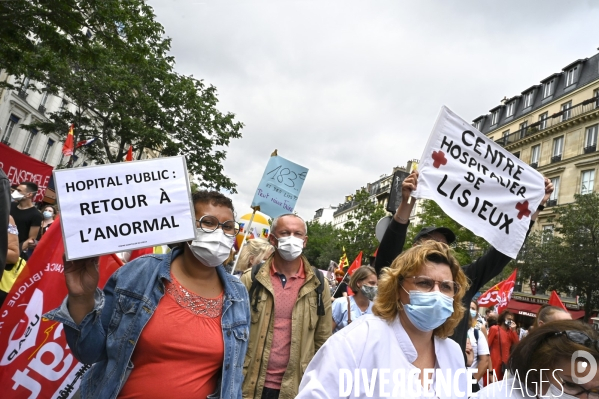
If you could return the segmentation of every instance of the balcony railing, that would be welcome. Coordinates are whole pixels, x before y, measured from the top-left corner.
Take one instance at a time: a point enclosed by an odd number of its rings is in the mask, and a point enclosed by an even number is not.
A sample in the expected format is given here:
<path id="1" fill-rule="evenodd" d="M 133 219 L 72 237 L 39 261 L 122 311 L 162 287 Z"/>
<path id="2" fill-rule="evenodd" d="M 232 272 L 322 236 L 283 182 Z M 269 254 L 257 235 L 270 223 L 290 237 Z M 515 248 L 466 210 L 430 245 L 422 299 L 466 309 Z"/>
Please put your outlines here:
<path id="1" fill-rule="evenodd" d="M 586 154 L 597 151 L 596 150 L 596 143 L 595 145 L 591 145 L 584 148 L 584 153 Z"/>
<path id="2" fill-rule="evenodd" d="M 503 146 L 514 143 L 520 140 L 530 136 L 540 131 L 548 129 L 565 122 L 571 119 L 595 110 L 599 108 L 599 99 L 596 97 L 592 97 L 566 110 L 561 111 L 551 115 L 545 119 L 532 124 L 513 133 L 496 140 L 497 143 Z M 568 119 L 562 119 L 565 115 Z"/>
<path id="3" fill-rule="evenodd" d="M 557 204 L 557 199 L 551 199 L 547 201 L 546 206 L 547 207 L 556 206 Z"/>
<path id="4" fill-rule="evenodd" d="M 562 155 L 553 155 L 551 159 L 551 163 L 555 163 L 561 161 L 562 157 Z"/>
<path id="5" fill-rule="evenodd" d="M 534 162 L 530 164 L 531 167 L 535 169 L 538 167 L 538 162 Z"/>
<path id="6" fill-rule="evenodd" d="M 389 193 L 390 191 L 390 186 L 385 186 L 387 187 L 380 187 L 375 191 L 374 195 L 378 195 L 382 193 Z"/>

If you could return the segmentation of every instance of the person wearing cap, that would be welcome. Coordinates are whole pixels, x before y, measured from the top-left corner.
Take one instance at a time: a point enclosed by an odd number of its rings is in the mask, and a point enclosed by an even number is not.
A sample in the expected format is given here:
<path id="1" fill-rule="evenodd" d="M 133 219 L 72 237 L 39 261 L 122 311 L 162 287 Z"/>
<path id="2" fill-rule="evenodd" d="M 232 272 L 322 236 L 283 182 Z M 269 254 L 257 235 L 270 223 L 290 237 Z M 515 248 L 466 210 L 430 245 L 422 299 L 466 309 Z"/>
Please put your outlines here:
<path id="1" fill-rule="evenodd" d="M 417 188 L 418 176 L 418 171 L 414 171 L 402 182 L 402 199 L 381 241 L 375 262 L 375 269 L 379 275 L 384 267 L 388 267 L 402 251 L 405 242 L 410 216 L 416 201 L 409 202 L 412 192 Z M 468 307 L 474 296 L 485 284 L 498 275 L 512 259 L 492 247 L 484 255 L 470 264 L 462 266 L 464 272 L 471 284 L 462 299 L 464 306 Z M 456 235 L 448 228 L 431 226 L 423 228 L 415 237 L 413 241 L 413 246 L 427 240 L 433 240 L 450 245 L 456 241 Z M 467 334 L 469 327 L 468 314 L 466 313 L 450 337 L 457 342 L 465 354 Z M 537 210 L 531 217 L 531 228 L 554 189 L 553 185 L 549 179 L 545 178 L 545 194 Z"/>

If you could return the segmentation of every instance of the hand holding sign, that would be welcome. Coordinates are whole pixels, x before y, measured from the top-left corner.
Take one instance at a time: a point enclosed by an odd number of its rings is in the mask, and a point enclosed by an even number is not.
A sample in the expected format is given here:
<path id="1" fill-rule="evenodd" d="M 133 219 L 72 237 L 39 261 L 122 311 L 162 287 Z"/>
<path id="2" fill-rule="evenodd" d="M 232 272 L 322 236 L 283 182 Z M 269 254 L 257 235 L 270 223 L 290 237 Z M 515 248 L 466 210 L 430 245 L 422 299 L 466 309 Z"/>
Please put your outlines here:
<path id="1" fill-rule="evenodd" d="M 80 324 L 86 315 L 94 309 L 94 294 L 99 282 L 99 258 L 96 257 L 67 261 L 63 254 L 64 273 L 68 294 L 68 306 L 70 314 L 76 324 Z"/>
<path id="2" fill-rule="evenodd" d="M 402 183 L 402 200 L 409 203 L 413 190 L 414 192 L 417 188 L 419 172 L 415 169 Z"/>
<path id="3" fill-rule="evenodd" d="M 98 257 L 87 258 L 71 261 L 67 261 L 63 255 L 65 281 L 66 281 L 69 297 L 93 297 L 95 290 L 98 285 L 99 277 L 98 269 L 99 261 Z"/>

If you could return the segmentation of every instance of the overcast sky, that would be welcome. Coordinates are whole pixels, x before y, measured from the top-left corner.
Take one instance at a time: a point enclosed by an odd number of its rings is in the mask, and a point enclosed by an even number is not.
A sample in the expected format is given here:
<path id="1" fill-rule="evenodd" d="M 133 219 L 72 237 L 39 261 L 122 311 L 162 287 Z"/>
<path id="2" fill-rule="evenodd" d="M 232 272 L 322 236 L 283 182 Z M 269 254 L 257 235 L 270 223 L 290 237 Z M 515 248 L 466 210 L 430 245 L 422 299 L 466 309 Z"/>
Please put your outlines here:
<path id="1" fill-rule="evenodd" d="M 239 216 L 251 211 L 250 204 L 271 152 L 276 148 L 280 155 L 310 169 L 295 210 L 302 216 L 311 220 L 316 209 L 342 203 L 344 196 L 392 171 L 393 166 L 404 166 L 408 160 L 420 157 L 441 106 L 446 105 L 469 122 L 500 104 L 501 98 L 514 96 L 575 60 L 596 54 L 598 45 L 599 1 L 530 0 L 378 1 L 249 1 L 149 0 L 172 42 L 177 72 L 203 79 L 218 88 L 219 110 L 233 113 L 245 125 L 242 139 L 231 141 L 224 171 L 237 185 L 238 194 L 232 196 Z"/>

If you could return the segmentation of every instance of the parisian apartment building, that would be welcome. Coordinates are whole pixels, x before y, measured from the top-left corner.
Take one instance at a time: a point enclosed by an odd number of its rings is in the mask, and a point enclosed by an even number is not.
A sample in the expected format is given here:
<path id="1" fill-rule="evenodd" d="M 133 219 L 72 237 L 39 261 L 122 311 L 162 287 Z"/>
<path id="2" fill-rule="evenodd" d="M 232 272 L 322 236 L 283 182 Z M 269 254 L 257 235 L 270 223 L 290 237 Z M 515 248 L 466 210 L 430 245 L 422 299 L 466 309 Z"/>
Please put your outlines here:
<path id="1" fill-rule="evenodd" d="M 599 53 L 591 57 L 572 61 L 561 70 L 546 77 L 511 98 L 505 98 L 501 103 L 473 121 L 474 127 L 527 163 L 553 182 L 555 190 L 535 225 L 536 229 L 552 230 L 554 226 L 550 218 L 553 206 L 574 202 L 574 194 L 586 194 L 596 190 L 599 161 L 597 146 L 599 119 Z"/>

